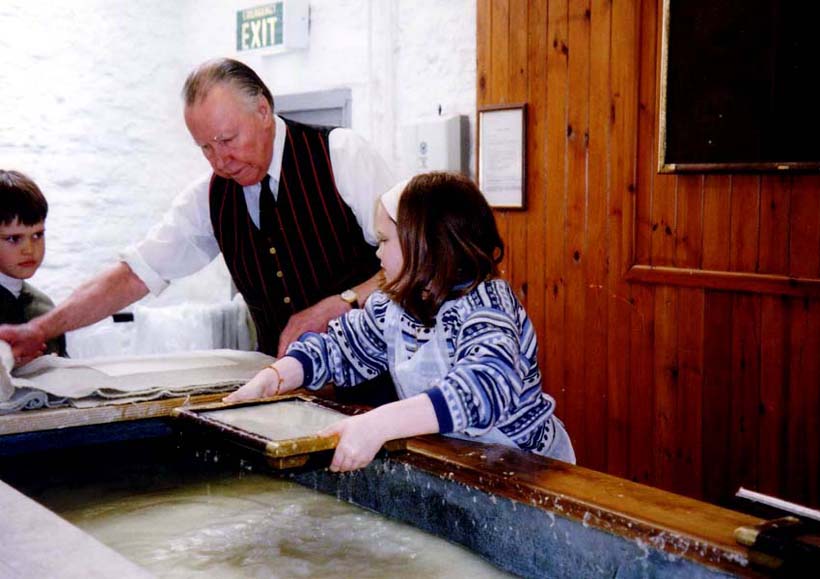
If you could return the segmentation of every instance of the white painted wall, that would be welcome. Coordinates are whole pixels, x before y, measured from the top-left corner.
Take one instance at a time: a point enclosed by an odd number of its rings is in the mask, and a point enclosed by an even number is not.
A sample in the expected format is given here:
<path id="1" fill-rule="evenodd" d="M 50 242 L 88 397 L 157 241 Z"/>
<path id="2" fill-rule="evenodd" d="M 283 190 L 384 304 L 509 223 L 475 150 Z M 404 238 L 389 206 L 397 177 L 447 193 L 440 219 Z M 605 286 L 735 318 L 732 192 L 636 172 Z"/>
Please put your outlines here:
<path id="1" fill-rule="evenodd" d="M 18 169 L 35 178 L 50 202 L 47 257 L 32 282 L 59 301 L 83 280 L 113 262 L 124 245 L 140 238 L 169 205 L 175 193 L 208 168 L 185 130 L 179 93 L 186 74 L 199 62 L 217 56 L 237 57 L 254 67 L 276 95 L 345 87 L 352 89 L 352 127 L 372 142 L 399 174 L 402 164 L 398 133 L 404 124 L 430 118 L 438 113 L 475 115 L 475 0 L 311 0 L 310 46 L 306 50 L 276 55 L 235 52 L 235 11 L 263 3 L 231 0 L 65 0 L 2 0 L 0 8 L 0 167 Z M 229 299 L 224 271 L 214 266 L 207 283 L 189 281 L 163 295 L 162 303 L 186 300 L 221 301 Z"/>

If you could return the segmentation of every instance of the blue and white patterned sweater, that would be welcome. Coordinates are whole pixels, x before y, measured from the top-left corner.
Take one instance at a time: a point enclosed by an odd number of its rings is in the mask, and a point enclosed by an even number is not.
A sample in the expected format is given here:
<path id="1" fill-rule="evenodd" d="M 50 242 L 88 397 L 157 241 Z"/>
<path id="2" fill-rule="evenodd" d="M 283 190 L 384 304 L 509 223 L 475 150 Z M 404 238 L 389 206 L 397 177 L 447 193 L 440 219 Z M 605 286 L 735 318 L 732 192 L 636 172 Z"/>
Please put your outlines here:
<path id="1" fill-rule="evenodd" d="M 426 393 L 433 403 L 441 433 L 469 433 L 475 437 L 496 427 L 524 450 L 546 455 L 551 445 L 555 428 L 553 420 L 554 400 L 541 391 L 541 375 L 537 365 L 537 344 L 531 321 L 506 281 L 495 279 L 480 283 L 470 294 L 458 299 L 442 317 L 451 367 L 445 378 L 432 382 Z M 374 292 L 361 310 L 352 311 L 330 323 L 326 334 L 307 333 L 289 347 L 288 354 L 302 362 L 307 389 L 318 389 L 330 380 L 340 387 L 355 385 L 388 370 L 387 346 L 385 340 L 386 313 L 389 299 L 383 292 Z M 407 350 L 412 354 L 432 337 L 434 331 L 403 311 L 400 324 Z"/>

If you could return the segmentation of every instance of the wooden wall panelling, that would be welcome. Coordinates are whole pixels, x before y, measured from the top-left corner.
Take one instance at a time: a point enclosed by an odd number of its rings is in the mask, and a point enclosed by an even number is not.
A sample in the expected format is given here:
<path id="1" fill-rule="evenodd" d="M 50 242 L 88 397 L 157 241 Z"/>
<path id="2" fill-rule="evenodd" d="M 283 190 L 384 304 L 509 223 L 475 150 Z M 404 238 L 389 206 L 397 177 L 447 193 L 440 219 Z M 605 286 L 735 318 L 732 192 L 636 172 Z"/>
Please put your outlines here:
<path id="1" fill-rule="evenodd" d="M 630 323 L 630 464 L 629 468 L 632 479 L 654 485 L 656 474 L 654 466 L 656 425 L 654 418 L 655 410 L 655 319 L 655 289 L 647 285 L 634 285 L 631 289 L 633 308 Z M 631 210 L 635 216 L 633 227 L 635 240 L 633 258 L 642 263 L 649 259 L 650 235 L 649 218 L 653 184 L 651 160 L 653 153 L 653 122 L 652 117 L 655 106 L 655 87 L 652 81 L 654 56 L 656 51 L 658 28 L 651 26 L 643 26 L 640 31 L 639 42 L 641 57 L 635 81 L 638 91 L 638 105 L 637 124 L 633 130 L 637 130 L 637 172 L 636 195 L 631 198 L 635 206 Z M 639 17 L 641 22 L 652 21 L 652 16 L 657 8 L 652 2 L 640 2 Z"/>
<path id="2" fill-rule="evenodd" d="M 545 223 L 547 163 L 546 141 L 547 129 L 547 75 L 548 29 L 547 6 L 545 2 L 535 2 L 530 4 L 528 19 L 528 95 L 527 184 L 528 206 L 526 214 L 526 223 L 522 228 L 526 233 L 525 243 L 527 260 L 526 307 L 539 341 L 539 361 L 544 373 L 546 322 L 546 304 L 547 295 L 545 250 L 546 246 Z M 552 395 L 555 384 L 545 381 L 545 390 Z M 558 416 L 563 416 L 563 408 L 558 407 Z"/>
<path id="3" fill-rule="evenodd" d="M 677 428 L 677 437 L 675 441 L 674 490 L 690 496 L 699 496 L 703 465 L 702 459 L 703 343 L 704 293 L 702 289 L 681 288 L 677 292 L 678 296 L 677 333 L 677 363 L 674 370 L 677 374 L 677 387 L 672 412 Z M 703 200 L 703 177 L 698 175 L 687 175 L 677 177 L 674 237 L 675 241 L 674 264 L 678 267 L 698 267 L 701 259 Z"/>
<path id="4" fill-rule="evenodd" d="M 732 373 L 730 414 L 731 434 L 729 457 L 734 484 L 758 489 L 759 470 L 758 465 L 760 385 L 760 295 L 734 294 L 733 299 L 732 325 Z M 731 182 L 729 252 L 728 270 L 732 271 L 755 272 L 758 268 L 760 200 L 760 177 L 756 175 L 734 175 Z"/>
<path id="5" fill-rule="evenodd" d="M 758 260 L 760 219 L 760 177 L 756 175 L 734 175 L 732 179 L 731 190 L 729 228 L 729 271 L 754 272 L 758 271 Z"/>
<path id="6" fill-rule="evenodd" d="M 777 296 L 762 295 L 761 300 L 761 325 L 760 329 L 761 347 L 760 412 L 759 428 L 760 436 L 758 463 L 760 468 L 759 481 L 760 492 L 777 496 L 786 491 L 783 471 L 786 465 L 786 423 L 783 419 L 787 411 L 786 399 L 788 378 L 788 368 L 787 299 Z M 758 267 L 759 272 L 773 274 L 789 274 L 789 223 L 792 176 L 763 176 L 761 180 L 760 203 L 760 223 Z"/>
<path id="7" fill-rule="evenodd" d="M 703 202 L 704 206 L 703 215 L 701 262 L 701 267 L 708 270 L 727 271 L 729 266 L 729 226 L 731 211 L 731 176 L 721 175 L 707 175 L 704 181 Z"/>
<path id="8" fill-rule="evenodd" d="M 790 366 L 789 370 L 787 426 L 788 467 L 787 495 L 794 498 L 806 497 L 813 504 L 820 502 L 820 483 L 817 478 L 820 473 L 820 343 L 820 301 L 806 299 L 793 299 L 790 304 Z M 799 176 L 794 178 L 790 202 L 790 226 L 789 257 L 790 273 L 796 276 L 817 278 L 820 274 L 820 195 L 818 191 L 818 178 L 814 176 Z"/>
<path id="9" fill-rule="evenodd" d="M 492 1 L 490 5 L 490 20 L 491 36 L 490 40 L 491 64 L 489 76 L 488 100 L 487 104 L 503 104 L 510 103 L 509 92 L 511 64 L 510 59 L 510 45 L 511 41 L 510 20 L 510 1 Z M 509 222 L 505 211 L 496 211 L 496 219 L 502 239 L 509 242 Z M 511 245 L 505 256 L 502 266 L 505 278 L 514 283 L 511 256 L 519 250 Z"/>
<path id="10" fill-rule="evenodd" d="M 630 435 L 632 423 L 630 416 L 633 380 L 629 372 L 632 355 L 630 345 L 632 311 L 634 307 L 629 285 L 625 281 L 624 275 L 632 262 L 632 198 L 635 194 L 637 134 L 634 129 L 637 125 L 638 93 L 634 75 L 639 59 L 639 41 L 637 7 L 633 0 L 612 0 L 611 12 L 610 105 L 608 119 L 611 129 L 611 153 L 609 161 L 612 183 L 608 199 L 608 263 L 606 280 L 609 303 L 607 322 L 607 471 L 620 476 L 629 476 L 631 472 L 629 466 Z"/>
<path id="11" fill-rule="evenodd" d="M 789 302 L 790 323 L 789 350 L 789 377 L 786 413 L 787 434 L 786 445 L 786 460 L 788 472 L 785 483 L 785 497 L 797 501 L 803 500 L 816 505 L 820 501 L 818 485 L 818 461 L 820 438 L 818 430 L 818 414 L 819 410 L 817 380 L 820 373 L 820 348 L 817 328 L 820 327 L 820 309 L 817 302 L 806 299 L 796 299 Z"/>
<path id="12" fill-rule="evenodd" d="M 594 468 L 593 456 L 600 447 L 597 426 L 592 424 L 585 415 L 590 407 L 596 404 L 595 391 L 585 378 L 585 314 L 583 262 L 586 258 L 584 240 L 586 230 L 587 174 L 587 146 L 589 130 L 589 47 L 589 0 L 576 0 L 570 4 L 568 15 L 568 94 L 574 95 L 568 102 L 566 133 L 567 147 L 567 176 L 565 193 L 567 200 L 566 219 L 564 225 L 565 248 L 563 253 L 565 289 L 567 298 L 565 302 L 566 376 L 568 390 L 571 394 L 566 402 L 568 420 L 583 442 L 576 452 L 580 460 Z"/>
<path id="13" fill-rule="evenodd" d="M 664 488 L 677 490 L 676 485 L 678 439 L 681 431 L 675 406 L 678 396 L 677 324 L 678 320 L 677 289 L 667 286 L 654 289 L 655 314 L 654 319 L 654 406 L 652 415 L 645 418 L 655 423 L 655 434 L 653 442 L 654 474 L 651 482 Z"/>
<path id="14" fill-rule="evenodd" d="M 703 458 L 703 361 L 704 305 L 704 290 L 682 288 L 677 290 L 678 295 L 677 360 L 677 388 L 673 405 L 672 413 L 675 418 L 677 429 L 674 472 L 674 489 L 678 492 L 691 496 L 701 496 L 700 487 L 704 469 Z"/>
<path id="15" fill-rule="evenodd" d="M 682 175 L 677 178 L 676 198 L 677 202 L 676 213 L 674 266 L 684 268 L 698 268 L 701 262 L 702 246 L 703 193 L 704 179 L 702 175 Z"/>
<path id="16" fill-rule="evenodd" d="M 760 321 L 761 355 L 759 441 L 757 461 L 759 465 L 758 491 L 780 497 L 785 490 L 785 477 L 783 471 L 787 463 L 786 430 L 786 422 L 783 417 L 787 416 L 788 352 L 787 316 L 786 311 L 788 298 L 763 295 L 761 299 Z"/>
<path id="17" fill-rule="evenodd" d="M 565 189 L 566 181 L 566 160 L 567 90 L 568 73 L 567 66 L 567 0 L 551 0 L 548 4 L 547 103 L 546 151 L 547 155 L 545 244 L 547 283 L 546 316 L 545 354 L 543 371 L 547 377 L 547 386 L 556 398 L 559 416 L 566 416 L 564 409 L 568 394 L 565 376 L 565 288 L 563 274 L 564 236 L 564 225 L 566 213 Z M 579 438 L 583 426 L 573 424 L 568 420 L 567 425 L 576 447 L 582 446 L 583 440 Z"/>
<path id="18" fill-rule="evenodd" d="M 759 472 L 758 462 L 760 385 L 760 295 L 736 294 L 732 296 L 732 322 L 731 359 L 726 361 L 731 364 L 731 383 L 726 385 L 730 391 L 729 423 L 730 427 L 730 444 L 728 450 L 728 460 L 733 488 L 729 491 L 734 492 L 737 486 L 744 486 L 748 488 L 758 488 Z"/>
<path id="19" fill-rule="evenodd" d="M 510 53 L 509 61 L 510 75 L 508 98 L 510 102 L 520 103 L 526 102 L 528 95 L 528 2 L 512 3 L 509 13 L 510 43 L 509 47 Z M 526 236 L 528 213 L 524 211 L 507 211 L 506 216 L 508 230 L 505 238 L 512 247 L 509 258 L 510 266 L 510 278 L 514 283 L 514 288 L 520 298 L 526 302 L 525 292 L 528 285 Z M 529 198 L 529 192 L 525 190 L 525 195 Z"/>
<path id="20" fill-rule="evenodd" d="M 732 295 L 726 292 L 714 291 L 706 291 L 704 307 L 704 352 L 702 397 L 703 405 L 702 437 L 703 445 L 702 461 L 704 468 L 702 496 L 712 502 L 722 503 L 737 490 L 732 479 L 729 454 L 731 441 L 729 419 L 731 415 L 732 355 Z"/>
<path id="21" fill-rule="evenodd" d="M 609 167 L 610 139 L 609 111 L 611 98 L 610 81 L 611 5 L 608 0 L 592 0 L 589 7 L 589 53 L 590 59 L 588 153 L 588 171 L 586 232 L 582 254 L 582 277 L 585 315 L 584 332 L 585 349 L 584 380 L 595 402 L 587 408 L 588 438 L 595 442 L 590 445 L 590 465 L 605 471 L 608 463 L 608 438 L 602 435 L 601 425 L 607 424 L 607 326 L 601 322 L 607 319 L 609 303 L 606 287 L 607 265 L 607 252 L 610 245 L 607 233 L 607 216 L 610 181 Z"/>
<path id="22" fill-rule="evenodd" d="M 651 0 L 563 0 L 522 2 L 478 0 L 478 104 L 528 102 L 528 210 L 496 212 L 509 252 L 503 267 L 526 305 L 538 334 L 545 389 L 556 397 L 559 416 L 566 420 L 582 464 L 717 502 L 726 502 L 741 483 L 803 502 L 820 503 L 820 176 L 756 174 L 656 175 L 659 2 Z"/>

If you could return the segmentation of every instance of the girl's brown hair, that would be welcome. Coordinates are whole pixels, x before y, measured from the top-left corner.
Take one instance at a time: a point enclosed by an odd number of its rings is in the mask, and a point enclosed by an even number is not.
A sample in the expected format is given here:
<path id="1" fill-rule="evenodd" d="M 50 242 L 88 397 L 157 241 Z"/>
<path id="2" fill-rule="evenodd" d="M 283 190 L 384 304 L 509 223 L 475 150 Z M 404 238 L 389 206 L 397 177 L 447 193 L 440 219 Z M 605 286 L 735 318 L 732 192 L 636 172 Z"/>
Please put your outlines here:
<path id="1" fill-rule="evenodd" d="M 504 245 L 498 231 L 493 213 L 478 187 L 468 178 L 456 173 L 433 172 L 415 176 L 406 186 L 399 200 L 397 230 L 404 265 L 395 280 L 385 286 L 384 291 L 412 315 L 428 325 L 432 324 L 439 309 L 446 300 L 466 295 L 484 280 L 498 276 L 498 265 L 503 257 Z"/>

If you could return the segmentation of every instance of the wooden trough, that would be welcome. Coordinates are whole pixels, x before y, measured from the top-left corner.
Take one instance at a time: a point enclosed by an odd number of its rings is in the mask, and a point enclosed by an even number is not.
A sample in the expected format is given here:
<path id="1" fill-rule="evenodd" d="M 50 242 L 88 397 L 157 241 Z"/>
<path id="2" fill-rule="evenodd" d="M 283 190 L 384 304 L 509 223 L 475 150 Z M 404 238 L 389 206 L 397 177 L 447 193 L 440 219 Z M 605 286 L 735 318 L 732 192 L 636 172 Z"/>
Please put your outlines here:
<path id="1" fill-rule="evenodd" d="M 142 403 L 120 408 L 39 411 L 0 417 L 0 479 L 34 497 L 50 484 L 69 484 L 77 476 L 92 477 L 119 466 L 139 474 L 141 461 L 189 469 L 200 449 L 221 453 L 220 468 L 237 468 L 241 461 L 302 484 L 464 545 L 502 569 L 523 577 L 718 577 L 762 575 L 767 568 L 754 565 L 755 553 L 735 541 L 734 530 L 763 523 L 760 519 L 594 471 L 494 445 L 484 445 L 437 436 L 414 437 L 382 454 L 366 469 L 338 476 L 326 469 L 330 451 L 312 453 L 336 443 L 325 439 L 311 449 L 291 440 L 289 452 L 282 454 L 267 441 L 234 431 L 229 437 L 220 428 L 204 429 L 196 424 L 203 412 L 223 407 L 219 404 L 191 409 L 182 405 L 214 403 L 215 395 L 193 399 Z M 24 526 L 20 518 L 4 517 L 0 527 L 5 543 L 0 549 L 0 560 L 16 569 L 41 569 L 43 563 L 37 552 L 25 548 L 34 531 Z M 0 488 L 0 509 L 37 513 L 38 507 L 5 485 Z M 57 541 L 73 541 L 75 559 L 78 549 L 106 553 L 103 545 L 76 547 L 76 529 L 64 522 L 65 538 L 52 520 L 49 528 L 40 529 Z M 111 552 L 102 557 L 114 567 L 105 567 L 107 577 L 115 567 L 122 578 L 143 572 Z M 363 410 L 308 397 L 289 397 L 351 413 Z M 271 467 L 296 466 L 296 470 L 276 471 Z"/>

